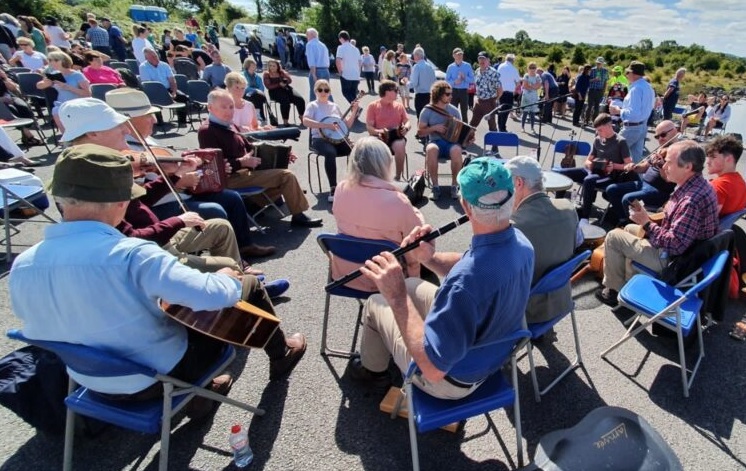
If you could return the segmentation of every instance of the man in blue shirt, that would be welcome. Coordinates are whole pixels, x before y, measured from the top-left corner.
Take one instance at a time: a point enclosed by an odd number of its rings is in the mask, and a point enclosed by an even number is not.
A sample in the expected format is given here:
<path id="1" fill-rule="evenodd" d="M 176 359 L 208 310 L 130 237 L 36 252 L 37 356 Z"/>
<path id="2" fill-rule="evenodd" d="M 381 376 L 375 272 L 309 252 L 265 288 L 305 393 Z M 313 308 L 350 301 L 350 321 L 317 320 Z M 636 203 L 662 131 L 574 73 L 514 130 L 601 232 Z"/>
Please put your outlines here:
<path id="1" fill-rule="evenodd" d="M 425 59 L 425 54 L 424 49 L 420 47 L 416 47 L 413 51 L 412 58 L 415 62 L 412 71 L 410 79 L 410 85 L 415 94 L 414 101 L 415 110 L 418 120 L 423 108 L 427 105 L 430 100 L 430 90 L 433 84 L 436 80 L 435 72 Z"/>
<path id="2" fill-rule="evenodd" d="M 330 63 L 329 52 L 327 46 L 318 39 L 318 31 L 314 28 L 310 28 L 306 31 L 307 39 L 307 43 L 305 49 L 307 64 L 309 68 L 309 83 L 310 97 L 309 101 L 314 101 L 316 98 L 314 90 L 316 81 L 320 79 L 325 79 L 328 81 L 330 77 L 329 67 Z M 329 100 L 333 101 L 331 95 Z"/>
<path id="3" fill-rule="evenodd" d="M 111 56 L 112 52 L 111 53 L 109 34 L 106 30 L 100 27 L 97 20 L 93 19 L 89 19 L 88 22 L 90 26 L 85 35 L 86 41 L 90 42 L 92 49 Z"/>
<path id="4" fill-rule="evenodd" d="M 47 228 L 44 240 L 20 255 L 11 269 L 9 285 L 13 312 L 24 321 L 24 332 L 29 338 L 92 345 L 187 381 L 195 381 L 214 363 L 224 346 L 221 342 L 191 330 L 166 317 L 158 301 L 188 307 L 194 311 L 215 310 L 230 306 L 243 299 L 268 312 L 273 312 L 271 303 L 255 277 L 242 275 L 228 268 L 212 273 L 203 273 L 187 267 L 154 243 L 135 238 L 127 238 L 113 227 L 122 220 L 130 200 L 143 196 L 144 190 L 133 182 L 133 172 L 129 160 L 112 149 L 92 144 L 69 147 L 56 163 L 50 191 L 64 211 L 64 222 Z M 94 377 L 70 370 L 71 376 L 79 383 L 102 394 L 123 395 L 140 400 L 159 396 L 163 388 L 152 378 L 141 375 L 118 377 Z M 305 352 L 305 338 L 299 333 L 288 338 L 278 329 L 269 339 L 265 350 L 270 358 L 270 379 L 279 379 L 291 371 Z M 97 127 L 100 122 L 109 125 L 117 123 L 114 111 L 85 121 L 84 125 Z M 232 380 L 225 376 L 216 378 L 214 388 L 225 393 Z M 124 137 L 121 121 L 108 132 L 112 140 Z"/>
<path id="5" fill-rule="evenodd" d="M 463 122 L 468 122 L 468 90 L 469 86 L 475 83 L 473 70 L 470 64 L 463 62 L 463 51 L 460 47 L 453 50 L 454 62 L 447 67 L 446 74 L 446 81 L 451 85 L 453 92 L 452 105 L 460 109 Z"/>
<path id="6" fill-rule="evenodd" d="M 415 385 L 429 394 L 444 399 L 460 399 L 474 392 L 486 378 L 500 369 L 502 359 L 497 362 L 495 350 L 484 346 L 522 328 L 533 272 L 534 249 L 524 235 L 510 225 L 513 203 L 514 185 L 510 172 L 493 157 L 476 158 L 459 172 L 458 181 L 461 187 L 461 205 L 469 218 L 473 236 L 470 248 L 464 253 L 436 253 L 433 244 L 424 242 L 410 253 L 417 261 L 444 278 L 441 288 L 420 279 L 411 278 L 406 280 L 397 259 L 387 251 L 368 261 L 362 269 L 364 276 L 374 281 L 380 293 L 370 297 L 366 303 L 360 357 L 349 362 L 348 373 L 351 379 L 365 381 L 378 387 L 387 386 L 389 380 L 386 372 L 391 355 L 401 371 L 406 371 L 410 360 L 414 360 L 420 371 L 412 380 Z M 433 230 L 427 225 L 415 228 L 402 242 L 403 247 Z"/>
<path id="7" fill-rule="evenodd" d="M 188 103 L 188 97 L 182 92 L 178 90 L 177 84 L 172 70 L 167 63 L 161 62 L 156 51 L 150 47 L 146 47 L 143 51 L 146 61 L 140 64 L 139 69 L 141 82 L 150 81 L 155 81 L 161 83 L 168 92 L 174 101 L 182 103 Z M 187 114 L 185 109 L 177 109 L 177 117 L 179 125 L 185 125 Z M 161 124 L 162 120 L 160 113 L 156 115 L 158 119 L 158 123 Z"/>
<path id="8" fill-rule="evenodd" d="M 627 142 L 634 163 L 639 163 L 642 159 L 647 131 L 647 123 L 654 106 L 656 96 L 652 87 L 645 79 L 645 64 L 638 61 L 632 61 L 626 70 L 626 74 L 630 84 L 628 93 L 624 98 L 622 106 L 610 105 L 610 113 L 621 117 L 623 124 L 620 134 Z"/>
<path id="9" fill-rule="evenodd" d="M 541 76 L 544 94 L 542 100 L 547 101 L 542 106 L 542 112 L 541 119 L 543 123 L 552 123 L 552 111 L 554 103 L 551 101 L 559 95 L 559 87 L 554 77 L 550 72 L 544 71 L 544 68 L 539 67 L 536 72 Z"/>
<path id="10" fill-rule="evenodd" d="M 120 61 L 125 61 L 126 57 L 126 47 L 127 42 L 122 33 L 121 29 L 117 26 L 112 24 L 110 18 L 102 18 L 102 27 L 108 31 L 110 47 L 115 57 Z"/>
<path id="11" fill-rule="evenodd" d="M 209 84 L 211 88 L 225 88 L 225 78 L 227 74 L 231 72 L 231 68 L 222 63 L 222 58 L 219 50 L 215 50 L 210 53 L 213 63 L 207 66 L 203 72 L 202 80 L 203 80 Z"/>

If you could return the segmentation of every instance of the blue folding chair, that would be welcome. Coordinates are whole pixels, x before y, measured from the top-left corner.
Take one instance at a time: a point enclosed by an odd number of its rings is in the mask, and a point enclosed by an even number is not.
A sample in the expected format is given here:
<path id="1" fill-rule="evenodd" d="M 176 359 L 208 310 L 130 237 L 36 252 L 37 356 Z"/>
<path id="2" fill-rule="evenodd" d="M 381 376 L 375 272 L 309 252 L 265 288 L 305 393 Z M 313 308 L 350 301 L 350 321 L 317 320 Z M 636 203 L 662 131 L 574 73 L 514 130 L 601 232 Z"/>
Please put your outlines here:
<path id="1" fill-rule="evenodd" d="M 102 101 L 106 101 L 105 98 L 106 93 L 117 88 L 114 84 L 104 84 L 98 83 L 96 84 L 91 84 L 90 86 L 91 96 Z"/>
<path id="2" fill-rule="evenodd" d="M 419 371 L 415 362 L 411 363 L 405 377 L 404 388 L 408 406 L 408 417 L 411 453 L 413 470 L 420 470 L 418 451 L 417 434 L 429 431 L 479 415 L 484 414 L 490 419 L 489 412 L 501 408 L 513 407 L 516 435 L 518 466 L 523 466 L 523 451 L 520 406 L 516 362 L 516 353 L 531 335 L 529 330 L 518 330 L 492 342 L 475 347 L 496 359 L 495 364 L 503 365 L 510 359 L 511 369 L 511 380 L 507 379 L 505 374 L 500 370 L 490 376 L 471 394 L 459 400 L 448 400 L 436 398 L 413 386 L 412 379 Z M 402 400 L 401 395 L 391 414 L 392 419 L 397 416 Z"/>
<path id="3" fill-rule="evenodd" d="M 174 78 L 177 84 L 177 89 L 183 93 L 188 95 L 188 79 L 186 75 L 176 73 L 175 75 L 174 73 Z"/>
<path id="4" fill-rule="evenodd" d="M 567 312 L 560 312 L 548 321 L 537 323 L 527 324 L 527 328 L 531 333 L 531 339 L 535 340 L 545 334 L 569 314 L 571 318 L 575 344 L 576 357 L 570 365 L 545 388 L 542 391 L 539 387 L 533 356 L 533 348 L 531 342 L 527 342 L 527 350 L 536 402 L 540 402 L 542 396 L 550 390 L 569 373 L 582 364 L 582 358 L 573 301 L 572 308 Z M 586 250 L 544 274 L 531 289 L 530 296 L 547 294 L 562 289 L 570 284 L 570 279 L 576 268 L 590 257 L 592 251 Z"/>
<path id="5" fill-rule="evenodd" d="M 227 403 L 258 415 L 263 415 L 265 411 L 213 392 L 205 387 L 235 359 L 235 349 L 227 344 L 219 360 L 195 385 L 158 372 L 150 367 L 132 361 L 103 350 L 83 345 L 63 342 L 28 339 L 18 328 L 6 332 L 9 338 L 27 343 L 52 352 L 59 356 L 68 368 L 82 375 L 101 377 L 114 377 L 132 375 L 143 375 L 154 378 L 163 384 L 163 398 L 149 401 L 114 401 L 77 384 L 70 377 L 68 395 L 64 402 L 67 408 L 63 465 L 63 471 L 70 471 L 72 467 L 75 413 L 86 416 L 142 433 L 161 434 L 161 445 L 159 471 L 167 471 L 171 420 L 195 395 L 216 401 Z"/>
<path id="6" fill-rule="evenodd" d="M 127 66 L 133 74 L 137 77 L 139 77 L 140 73 L 139 68 L 139 64 L 137 60 L 135 59 L 125 59 L 125 62 Z"/>
<path id="7" fill-rule="evenodd" d="M 355 348 L 363 311 L 363 301 L 375 293 L 354 289 L 343 285 L 326 293 L 320 353 L 324 355 L 330 354 L 339 356 L 348 357 L 355 353 Z M 362 266 L 368 259 L 385 251 L 392 251 L 398 248 L 398 244 L 387 240 L 377 240 L 361 238 L 340 234 L 321 233 L 317 237 L 317 241 L 323 252 L 329 257 L 328 281 L 332 282 L 332 259 L 336 257 Z M 327 334 L 331 300 L 331 296 L 337 296 L 356 299 L 359 305 L 358 314 L 353 337 L 352 350 L 346 351 L 327 347 Z"/>
<path id="8" fill-rule="evenodd" d="M 519 155 L 519 150 L 520 140 L 517 134 L 514 133 L 490 131 L 485 134 L 483 145 L 486 153 L 488 146 L 509 146 L 515 146 L 515 155 Z"/>
<path id="9" fill-rule="evenodd" d="M 173 116 L 174 112 L 182 109 L 186 110 L 186 103 L 175 102 L 169 93 L 169 92 L 160 82 L 154 81 L 145 81 L 141 83 L 143 92 L 147 95 L 150 103 L 160 108 L 169 110 Z M 188 123 L 193 126 L 190 118 Z M 180 125 L 176 125 L 178 130 Z M 187 117 L 189 117 L 189 113 L 187 113 Z"/>
<path id="10" fill-rule="evenodd" d="M 742 217 L 746 214 L 746 208 L 743 209 L 724 216 L 719 219 L 719 231 L 723 231 L 726 230 L 731 229 L 734 224 Z"/>
<path id="11" fill-rule="evenodd" d="M 618 296 L 620 304 L 634 311 L 636 315 L 624 336 L 600 355 L 605 359 L 610 352 L 654 323 L 676 332 L 678 342 L 679 358 L 684 397 L 688 397 L 691 386 L 704 354 L 700 312 L 703 302 L 698 295 L 719 277 L 730 256 L 729 251 L 722 251 L 703 264 L 701 268 L 689 275 L 688 279 L 693 279 L 701 275 L 702 279 L 685 291 L 646 274 L 636 274 L 623 286 Z M 689 376 L 684 349 L 684 338 L 696 328 L 699 356 Z M 643 317 L 648 318 L 642 322 Z"/>
<path id="12" fill-rule="evenodd" d="M 575 156 L 588 156 L 592 150 L 590 144 L 586 142 L 581 141 L 567 140 L 558 140 L 555 144 L 550 168 L 554 168 L 555 164 L 556 156 L 557 153 L 564 155 L 566 151 L 567 147 L 571 143 L 575 145 Z"/>
<path id="13" fill-rule="evenodd" d="M 201 110 L 207 108 L 207 98 L 210 91 L 210 87 L 208 83 L 202 80 L 187 80 L 187 94 L 191 103 L 197 107 L 198 113 L 198 118 L 201 122 Z"/>

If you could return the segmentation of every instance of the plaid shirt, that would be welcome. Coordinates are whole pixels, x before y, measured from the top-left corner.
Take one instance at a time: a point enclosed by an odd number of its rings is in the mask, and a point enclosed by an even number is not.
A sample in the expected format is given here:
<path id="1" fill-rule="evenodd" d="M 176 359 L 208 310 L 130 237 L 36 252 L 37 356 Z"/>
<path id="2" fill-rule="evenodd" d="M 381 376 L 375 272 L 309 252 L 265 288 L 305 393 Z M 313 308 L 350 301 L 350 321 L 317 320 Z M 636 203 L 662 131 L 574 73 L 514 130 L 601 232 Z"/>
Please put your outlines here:
<path id="1" fill-rule="evenodd" d="M 589 75 L 590 79 L 599 78 L 601 81 L 590 81 L 590 89 L 594 89 L 596 90 L 605 88 L 609 78 L 609 71 L 605 68 L 600 68 L 596 66 L 592 68 Z"/>
<path id="2" fill-rule="evenodd" d="M 475 71 L 476 93 L 477 98 L 481 100 L 491 99 L 496 97 L 500 88 L 501 88 L 500 75 L 493 67 L 487 67 L 483 73 L 480 67 Z"/>
<path id="3" fill-rule="evenodd" d="M 674 190 L 664 210 L 665 215 L 661 225 L 652 222 L 647 233 L 651 246 L 668 251 L 669 256 L 682 255 L 695 241 L 708 239 L 714 236 L 718 228 L 718 202 L 713 187 L 699 174 L 692 177 Z"/>
<path id="4" fill-rule="evenodd" d="M 86 34 L 86 38 L 90 41 L 92 46 L 105 47 L 109 47 L 110 43 L 109 34 L 107 30 L 99 26 L 88 28 Z"/>

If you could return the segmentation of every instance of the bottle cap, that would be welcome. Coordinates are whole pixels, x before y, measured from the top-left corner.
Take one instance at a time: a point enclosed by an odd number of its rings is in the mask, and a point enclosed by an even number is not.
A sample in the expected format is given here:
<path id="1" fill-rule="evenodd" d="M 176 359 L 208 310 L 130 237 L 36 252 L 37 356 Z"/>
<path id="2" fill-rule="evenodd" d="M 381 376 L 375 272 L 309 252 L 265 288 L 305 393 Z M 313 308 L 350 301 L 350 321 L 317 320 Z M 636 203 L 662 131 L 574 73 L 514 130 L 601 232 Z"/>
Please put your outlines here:
<path id="1" fill-rule="evenodd" d="M 233 433 L 233 434 L 241 432 L 242 427 L 241 426 L 240 424 L 234 424 L 231 429 L 231 433 Z"/>

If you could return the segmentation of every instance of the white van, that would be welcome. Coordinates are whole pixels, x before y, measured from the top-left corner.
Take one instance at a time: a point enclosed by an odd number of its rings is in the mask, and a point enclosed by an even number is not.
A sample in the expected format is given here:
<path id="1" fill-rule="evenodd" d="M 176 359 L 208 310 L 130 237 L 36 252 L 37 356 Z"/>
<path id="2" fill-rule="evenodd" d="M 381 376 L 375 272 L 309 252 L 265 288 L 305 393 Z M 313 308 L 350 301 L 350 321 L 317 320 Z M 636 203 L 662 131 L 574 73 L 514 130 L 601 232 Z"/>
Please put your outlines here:
<path id="1" fill-rule="evenodd" d="M 275 44 L 276 35 L 277 31 L 282 30 L 290 32 L 294 32 L 296 31 L 294 27 L 288 25 L 278 24 L 259 24 L 259 37 L 261 40 L 263 49 L 268 52 L 272 56 L 278 56 Z"/>

